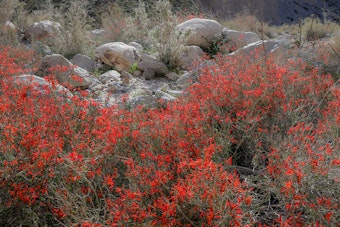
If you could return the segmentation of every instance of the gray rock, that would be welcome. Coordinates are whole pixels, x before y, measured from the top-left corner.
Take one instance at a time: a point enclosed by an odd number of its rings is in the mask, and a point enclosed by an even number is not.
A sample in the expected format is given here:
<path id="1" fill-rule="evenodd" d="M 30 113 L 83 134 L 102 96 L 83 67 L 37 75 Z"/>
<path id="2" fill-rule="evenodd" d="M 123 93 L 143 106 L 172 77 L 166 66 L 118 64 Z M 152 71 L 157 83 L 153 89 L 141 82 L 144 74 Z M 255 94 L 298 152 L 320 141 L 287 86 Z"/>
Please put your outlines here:
<path id="1" fill-rule="evenodd" d="M 24 30 L 24 39 L 32 41 L 33 40 L 38 40 L 55 37 L 61 35 L 62 28 L 60 24 L 59 23 L 48 20 L 44 20 L 44 21 L 37 22 L 32 25 Z"/>
<path id="2" fill-rule="evenodd" d="M 142 75 L 145 79 L 146 80 L 150 80 L 154 79 L 156 74 L 155 73 L 153 70 L 154 69 L 150 69 L 149 68 L 145 69 Z"/>
<path id="3" fill-rule="evenodd" d="M 248 55 L 252 55 L 256 54 L 256 51 L 259 51 L 259 53 L 263 53 L 264 50 L 266 54 L 267 54 L 271 53 L 279 49 L 283 44 L 283 43 L 278 40 L 263 40 L 265 41 L 260 41 L 253 43 L 249 44 L 238 50 L 230 54 L 231 55 L 242 53 L 244 53 Z"/>
<path id="4" fill-rule="evenodd" d="M 172 81 L 176 81 L 179 77 L 179 75 L 178 74 L 174 72 L 169 72 L 171 73 L 168 73 L 164 76 L 166 77 L 170 80 Z"/>
<path id="5" fill-rule="evenodd" d="M 111 43 L 107 43 L 100 46 L 95 49 L 95 55 L 97 59 L 99 59 L 106 64 L 115 68 L 118 72 L 124 71 L 128 71 L 130 70 L 132 65 L 140 60 L 140 54 L 138 50 L 134 47 L 126 44 L 122 42 L 115 42 Z"/>
<path id="6" fill-rule="evenodd" d="M 160 97 L 162 100 L 167 101 L 174 101 L 177 99 L 173 96 L 172 95 L 160 90 L 159 90 L 155 92 L 156 96 Z"/>
<path id="7" fill-rule="evenodd" d="M 79 67 L 75 67 L 72 63 L 60 54 L 51 54 L 53 55 L 48 55 L 42 58 L 40 67 L 39 68 L 39 72 L 41 76 L 46 76 L 50 74 L 55 75 L 58 82 L 68 88 L 80 88 L 85 89 L 89 87 L 93 83 L 95 83 L 95 78 L 89 74 L 86 70 Z M 51 73 L 51 69 L 53 69 L 52 71 Z"/>
<path id="8" fill-rule="evenodd" d="M 194 83 L 195 79 L 193 75 L 191 73 L 187 72 L 188 73 L 185 73 L 177 79 L 176 83 L 177 85 L 178 86 L 183 89 L 187 88 L 189 86 Z"/>
<path id="9" fill-rule="evenodd" d="M 141 54 L 143 51 L 143 46 L 140 44 L 136 42 L 129 42 L 128 45 L 135 47 Z"/>
<path id="10" fill-rule="evenodd" d="M 40 41 L 36 41 L 32 43 L 29 45 L 33 50 L 34 48 L 34 51 L 42 55 L 43 56 L 49 55 L 53 54 L 53 53 L 50 47 L 42 42 Z"/>
<path id="11" fill-rule="evenodd" d="M 85 55 L 79 54 L 77 54 L 70 60 L 72 64 L 76 65 L 90 72 L 93 72 L 95 69 L 96 64 L 94 60 L 89 57 Z"/>
<path id="12" fill-rule="evenodd" d="M 120 77 L 123 82 L 124 85 L 128 85 L 129 84 L 132 79 L 133 81 L 133 76 L 128 72 L 124 71 L 122 72 Z"/>
<path id="13" fill-rule="evenodd" d="M 147 69 L 152 69 L 155 73 L 156 75 L 160 76 L 164 75 L 169 72 L 168 68 L 164 63 L 153 57 L 149 55 L 145 54 L 144 53 L 141 57 L 141 61 L 138 64 L 138 70 L 139 68 L 142 72 L 143 71 Z"/>
<path id="14" fill-rule="evenodd" d="M 110 82 L 108 85 L 108 87 L 107 91 L 111 93 L 118 93 L 120 92 L 122 87 L 121 84 L 121 83 L 114 82 Z"/>
<path id="15" fill-rule="evenodd" d="M 153 91 L 143 87 L 139 88 L 138 88 L 131 90 L 130 94 L 129 92 L 129 97 L 130 99 L 135 98 L 141 96 L 146 96 L 153 95 Z"/>
<path id="16" fill-rule="evenodd" d="M 185 50 L 182 54 L 179 59 L 179 66 L 180 66 L 184 69 L 189 69 L 195 61 L 201 57 L 204 53 L 202 49 L 200 47 L 196 46 L 187 46 Z"/>
<path id="17" fill-rule="evenodd" d="M 199 46 L 205 48 L 209 48 L 216 35 L 221 35 L 222 31 L 222 25 L 218 23 L 218 22 L 214 20 L 204 19 L 195 18 L 184 22 L 176 26 L 176 31 L 181 34 L 185 34 L 188 33 L 187 37 L 186 38 L 186 44 L 189 45 Z"/>
<path id="18" fill-rule="evenodd" d="M 174 97 L 181 97 L 179 96 L 183 95 L 183 91 L 177 90 L 173 90 L 169 89 L 165 92 L 167 93 Z"/>
<path id="19" fill-rule="evenodd" d="M 121 78 L 121 74 L 115 70 L 111 70 L 106 72 L 105 73 L 100 75 L 98 78 L 98 79 L 101 83 L 106 84 L 109 82 L 110 82 L 114 81 L 119 82 L 121 81 L 120 76 Z"/>
<path id="20" fill-rule="evenodd" d="M 23 86 L 30 86 L 28 87 L 26 95 L 29 97 L 49 97 L 52 95 L 56 95 L 60 97 L 71 98 L 73 95 L 68 89 L 58 84 L 54 90 L 52 84 L 43 78 L 35 75 L 31 75 L 23 74 L 25 75 L 18 76 L 13 78 L 13 81 L 10 82 L 14 84 L 15 85 L 20 87 Z"/>
<path id="21" fill-rule="evenodd" d="M 140 105 L 145 107 L 146 108 L 156 108 L 159 104 L 158 100 L 155 96 L 149 95 L 142 95 L 144 96 L 140 96 L 130 99 L 127 103 L 127 105 L 131 108 L 135 108 Z"/>
<path id="22" fill-rule="evenodd" d="M 102 84 L 97 84 L 91 88 L 90 91 L 94 92 L 97 91 L 103 91 L 104 89 L 104 85 Z"/>
<path id="23" fill-rule="evenodd" d="M 136 77 L 141 77 L 143 73 L 141 70 L 135 70 L 137 71 L 133 72 L 133 76 Z"/>
<path id="24" fill-rule="evenodd" d="M 252 43 L 257 42 L 261 40 L 259 36 L 255 33 L 251 32 L 245 32 L 232 30 L 225 28 L 222 31 L 223 38 L 230 41 L 238 47 L 246 46 L 247 45 Z"/>

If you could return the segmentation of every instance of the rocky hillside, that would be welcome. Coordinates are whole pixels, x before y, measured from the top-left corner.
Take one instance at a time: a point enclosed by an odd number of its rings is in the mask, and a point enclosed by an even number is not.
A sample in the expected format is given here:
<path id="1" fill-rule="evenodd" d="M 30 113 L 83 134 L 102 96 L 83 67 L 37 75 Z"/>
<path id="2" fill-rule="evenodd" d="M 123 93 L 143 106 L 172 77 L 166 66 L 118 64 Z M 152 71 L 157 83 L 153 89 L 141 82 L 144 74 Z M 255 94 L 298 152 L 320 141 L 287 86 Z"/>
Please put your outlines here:
<path id="1" fill-rule="evenodd" d="M 297 22 L 299 19 L 309 17 L 312 15 L 324 19 L 324 14 L 328 20 L 329 19 L 340 23 L 340 7 L 339 0 L 183 0 L 173 0 L 171 1 L 175 10 L 195 11 L 200 10 L 221 18 L 230 18 L 238 14 L 249 13 L 255 15 L 258 19 L 262 19 L 267 23 L 274 25 L 288 24 Z M 117 3 L 128 12 L 132 12 L 134 8 L 138 5 L 139 0 L 89 0 L 89 11 L 94 18 L 98 12 L 109 3 Z M 28 9 L 32 10 L 36 10 L 42 7 L 47 0 L 30 0 L 28 1 L 23 1 Z M 154 5 L 156 1 L 152 0 L 143 0 L 149 10 Z M 63 0 L 51 0 L 55 5 L 59 5 L 62 3 L 68 3 L 71 1 Z"/>
<path id="2" fill-rule="evenodd" d="M 216 0 L 210 1 L 202 0 L 198 0 L 201 7 L 208 11 L 221 17 L 231 17 L 237 14 L 246 13 L 254 14 L 259 18 L 263 18 L 264 21 L 270 24 L 279 25 L 286 23 L 292 23 L 296 22 L 301 18 L 305 18 L 314 15 L 322 19 L 323 19 L 325 14 L 327 18 L 335 21 L 340 22 L 340 5 L 338 0 L 231 0 L 227 1 L 223 0 Z"/>

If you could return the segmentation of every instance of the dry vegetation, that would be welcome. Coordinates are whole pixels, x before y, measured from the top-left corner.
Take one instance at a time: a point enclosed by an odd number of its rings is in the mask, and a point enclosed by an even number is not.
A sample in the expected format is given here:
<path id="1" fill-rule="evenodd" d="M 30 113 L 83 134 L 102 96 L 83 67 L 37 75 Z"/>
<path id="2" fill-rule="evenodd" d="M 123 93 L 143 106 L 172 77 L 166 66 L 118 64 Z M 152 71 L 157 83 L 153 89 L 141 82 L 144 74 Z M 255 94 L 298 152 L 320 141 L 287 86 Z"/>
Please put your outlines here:
<path id="1" fill-rule="evenodd" d="M 187 89 L 187 94 L 176 101 L 155 109 L 103 107 L 87 99 L 86 92 L 79 91 L 72 99 L 66 100 L 54 95 L 53 86 L 41 92 L 32 92 L 34 85 L 16 84 L 13 78 L 24 73 L 36 73 L 34 64 L 38 57 L 32 48 L 34 43 L 38 45 L 49 44 L 52 50 L 68 57 L 78 53 L 91 55 L 98 44 L 115 41 L 139 41 L 148 53 L 157 52 L 160 59 L 174 69 L 181 49 L 180 38 L 173 27 L 187 15 L 173 12 L 169 1 L 158 1 L 154 8 L 147 8 L 142 2 L 129 14 L 118 4 L 108 5 L 100 11 L 98 28 L 105 28 L 106 34 L 97 39 L 88 35 L 96 26 L 88 12 L 86 1 L 74 0 L 66 7 L 57 8 L 50 2 L 42 9 L 28 13 L 19 1 L 1 0 L 0 39 L 0 226 L 222 226 L 339 226 L 340 170 L 340 105 L 339 72 L 340 38 L 339 25 L 331 22 L 321 23 L 318 19 L 307 18 L 299 24 L 276 27 L 266 25 L 252 16 L 239 16 L 232 20 L 220 22 L 233 29 L 257 32 L 262 37 L 274 37 L 287 32 L 292 38 L 291 57 L 276 63 L 271 57 L 228 56 L 217 52 L 210 64 L 204 64 L 198 71 L 200 77 L 198 82 Z M 48 19 L 59 22 L 64 29 L 63 36 L 45 40 L 32 40 L 30 45 L 21 43 L 21 31 L 35 20 Z M 17 27 L 11 28 L 6 21 L 12 21 Z"/>

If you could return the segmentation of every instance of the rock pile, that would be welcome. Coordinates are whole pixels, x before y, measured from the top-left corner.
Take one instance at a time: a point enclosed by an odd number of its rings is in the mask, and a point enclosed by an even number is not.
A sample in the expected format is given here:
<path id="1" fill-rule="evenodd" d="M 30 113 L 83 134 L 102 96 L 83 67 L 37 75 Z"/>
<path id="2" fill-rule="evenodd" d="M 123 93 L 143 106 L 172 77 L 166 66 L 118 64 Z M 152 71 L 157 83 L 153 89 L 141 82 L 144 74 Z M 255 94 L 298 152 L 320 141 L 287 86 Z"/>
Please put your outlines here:
<path id="1" fill-rule="evenodd" d="M 115 42 L 105 43 L 97 47 L 93 59 L 87 56 L 79 54 L 75 55 L 70 61 L 59 54 L 49 54 L 42 58 L 38 74 L 42 79 L 47 76 L 52 74 L 56 75 L 57 81 L 67 90 L 81 89 L 89 91 L 91 97 L 104 105 L 112 105 L 121 103 L 122 97 L 128 97 L 128 104 L 132 107 L 141 104 L 151 107 L 157 105 L 157 100 L 161 99 L 166 102 L 172 101 L 182 94 L 189 85 L 197 81 L 197 73 L 192 69 L 193 63 L 201 57 L 208 48 L 217 41 L 222 39 L 237 47 L 237 50 L 232 55 L 241 52 L 248 54 L 253 53 L 257 47 L 265 46 L 266 52 L 273 52 L 285 43 L 281 40 L 268 40 L 262 41 L 257 34 L 250 32 L 246 32 L 236 31 L 225 28 L 215 20 L 201 19 L 195 18 L 177 25 L 175 29 L 177 33 L 186 33 L 186 37 L 184 41 L 186 45 L 184 50 L 179 57 L 178 68 L 181 68 L 175 72 L 171 72 L 165 63 L 161 61 L 156 57 L 157 53 L 152 54 L 143 52 L 143 46 L 135 42 L 128 43 L 120 42 Z M 41 21 L 24 30 L 26 40 L 36 39 L 42 36 L 46 37 L 60 35 L 62 29 L 58 23 L 47 21 Z M 42 83 L 36 76 L 32 76 L 33 79 L 39 81 L 38 85 Z"/>

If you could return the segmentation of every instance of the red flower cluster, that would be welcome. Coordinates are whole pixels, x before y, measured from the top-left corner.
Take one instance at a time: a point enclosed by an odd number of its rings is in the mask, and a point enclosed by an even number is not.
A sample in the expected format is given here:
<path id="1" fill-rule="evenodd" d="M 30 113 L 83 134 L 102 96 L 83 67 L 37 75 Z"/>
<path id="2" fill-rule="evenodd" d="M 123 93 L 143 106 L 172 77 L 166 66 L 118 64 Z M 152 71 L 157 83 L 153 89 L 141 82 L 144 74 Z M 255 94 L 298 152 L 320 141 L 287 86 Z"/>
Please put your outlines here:
<path id="1" fill-rule="evenodd" d="M 12 87 L 12 79 L 25 70 L 17 60 L 19 52 L 9 48 L 0 47 L 0 56 L 0 225 L 19 225 L 23 223 L 42 225 L 109 226 L 136 226 L 140 224 L 167 226 L 337 226 L 340 220 L 339 207 L 339 123 L 340 91 L 329 76 L 320 74 L 300 61 L 288 62 L 285 66 L 258 58 L 218 56 L 210 65 L 200 69 L 200 81 L 189 88 L 186 95 L 163 108 L 145 110 L 142 106 L 132 110 L 116 107 L 104 108 L 79 95 L 67 99 L 58 97 L 48 86 L 45 95 L 24 95 L 34 84 Z"/>

